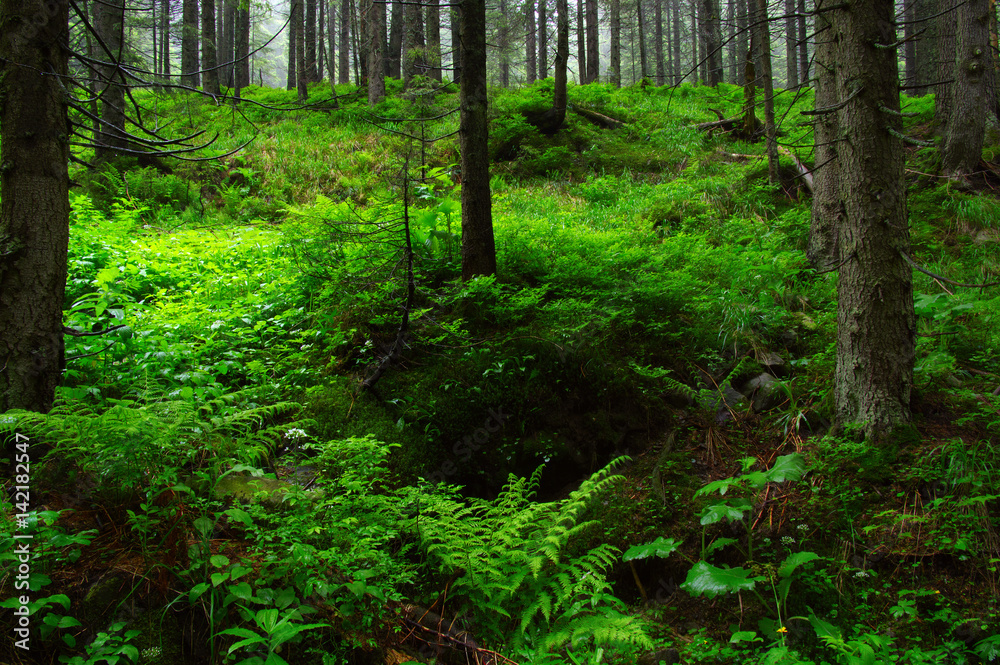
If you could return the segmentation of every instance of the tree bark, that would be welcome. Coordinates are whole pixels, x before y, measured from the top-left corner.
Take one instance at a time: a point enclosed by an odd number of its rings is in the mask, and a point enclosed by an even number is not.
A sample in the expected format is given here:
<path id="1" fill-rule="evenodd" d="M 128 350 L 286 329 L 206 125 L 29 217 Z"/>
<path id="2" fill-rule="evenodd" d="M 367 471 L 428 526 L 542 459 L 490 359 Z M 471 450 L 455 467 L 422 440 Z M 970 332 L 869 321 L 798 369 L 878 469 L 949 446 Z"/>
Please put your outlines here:
<path id="1" fill-rule="evenodd" d="M 706 80 L 710 86 L 714 87 L 723 81 L 721 42 L 721 23 L 718 0 L 702 0 L 702 6 L 705 53 L 707 73 Z"/>
<path id="2" fill-rule="evenodd" d="M 538 77 L 537 58 L 537 31 L 535 15 L 535 0 L 526 0 L 524 8 L 526 24 L 526 43 L 525 47 L 526 65 L 526 80 L 528 85 L 533 84 Z"/>
<path id="3" fill-rule="evenodd" d="M 538 0 L 538 72 L 539 78 L 547 78 L 549 73 L 548 70 L 548 36 L 547 29 L 548 25 L 547 0 Z"/>
<path id="4" fill-rule="evenodd" d="M 655 23 L 654 32 L 654 57 L 656 61 L 656 82 L 657 86 L 661 86 L 665 84 L 666 80 L 663 45 L 664 36 L 663 31 L 663 0 L 655 0 L 654 11 L 654 19 Z"/>
<path id="5" fill-rule="evenodd" d="M 610 46 L 608 74 L 609 81 L 614 87 L 618 88 L 622 86 L 621 67 L 621 4 L 620 0 L 611 0 L 610 5 Z M 659 65 L 659 74 L 662 74 L 662 64 Z"/>
<path id="6" fill-rule="evenodd" d="M 913 86 L 917 80 L 917 53 L 916 35 L 917 27 L 914 21 L 916 0 L 904 0 L 904 9 L 903 13 L 904 21 L 903 29 L 904 39 L 904 81 L 907 86 Z M 918 94 L 914 89 L 909 89 L 903 94 L 912 95 Z"/>
<path id="7" fill-rule="evenodd" d="M 796 6 L 796 0 L 785 0 L 786 26 L 786 38 L 785 42 L 786 48 L 786 89 L 798 88 L 798 47 L 797 43 L 798 39 L 797 20 L 794 15 Z"/>
<path id="8" fill-rule="evenodd" d="M 199 9 L 198 0 L 184 0 L 182 7 L 182 34 L 181 57 L 181 84 L 196 88 L 199 84 L 199 55 L 198 51 L 199 33 Z"/>
<path id="9" fill-rule="evenodd" d="M 462 0 L 461 30 L 462 36 L 462 68 L 460 86 L 460 128 L 459 135 L 462 164 L 462 278 L 467 281 L 477 276 L 496 274 L 496 255 L 492 221 L 489 164 L 487 76 L 486 63 L 486 0 Z"/>
<path id="10" fill-rule="evenodd" d="M 957 8 L 956 52 L 954 70 L 956 79 L 952 86 L 953 93 L 950 117 L 942 147 L 942 170 L 947 177 L 955 179 L 966 177 L 977 170 L 982 154 L 988 108 L 986 78 L 991 65 L 989 26 L 989 0 L 967 0 Z"/>
<path id="11" fill-rule="evenodd" d="M 598 8 L 597 0 L 586 0 L 586 24 L 587 46 L 587 83 L 598 82 L 600 74 L 599 65 L 600 60 L 599 43 Z"/>
<path id="12" fill-rule="evenodd" d="M 739 75 L 738 72 L 740 55 L 736 46 L 736 17 L 734 0 L 727 0 L 727 12 L 726 21 L 728 28 L 727 38 L 729 46 L 727 51 L 728 57 L 728 74 L 727 81 L 732 84 L 738 84 Z"/>
<path id="13" fill-rule="evenodd" d="M 808 85 L 809 79 L 809 54 L 808 50 L 809 38 L 809 34 L 807 30 L 806 7 L 806 0 L 798 0 L 798 24 L 799 46 L 799 61 L 798 72 L 800 85 Z"/>
<path id="14" fill-rule="evenodd" d="M 170 51 L 170 4 L 169 0 L 162 0 L 161 7 L 161 35 L 160 42 L 162 51 L 161 55 L 162 75 L 168 78 L 171 74 Z"/>
<path id="15" fill-rule="evenodd" d="M 0 171 L 0 364 L 0 411 L 23 409 L 44 413 L 50 410 L 64 368 L 63 311 L 67 264 L 69 218 L 68 187 L 69 129 L 62 81 L 68 76 L 68 4 L 36 0 L 3 0 L 0 4 L 0 161 L 5 166 Z"/>
<path id="16" fill-rule="evenodd" d="M 681 25 L 681 17 L 680 4 L 679 0 L 672 0 L 673 6 L 673 28 L 674 70 L 675 79 L 674 84 L 679 85 L 683 81 L 684 75 L 683 67 L 681 59 L 681 39 L 680 35 Z"/>
<path id="17" fill-rule="evenodd" d="M 646 29 L 643 2 L 643 0 L 636 0 L 637 8 L 638 38 L 639 42 L 640 62 L 640 79 L 645 79 L 649 73 L 648 56 L 646 45 Z"/>
<path id="18" fill-rule="evenodd" d="M 295 54 L 296 70 L 296 84 L 297 98 L 300 103 L 306 102 L 308 95 L 308 87 L 309 79 L 307 65 L 307 45 L 305 40 L 306 26 L 306 8 L 303 2 L 299 0 L 295 13 L 295 32 L 296 50 Z"/>
<path id="19" fill-rule="evenodd" d="M 249 8 L 240 4 L 236 13 L 235 38 L 235 76 L 236 80 L 235 85 L 237 90 L 250 85 L 249 48 L 250 38 L 250 15 Z"/>
<path id="20" fill-rule="evenodd" d="M 366 0 L 366 10 L 368 15 L 365 22 L 368 29 L 368 101 L 370 105 L 374 105 L 383 100 L 386 94 L 384 70 L 384 46 L 383 42 L 385 31 L 386 13 L 384 4 L 378 0 Z"/>
<path id="21" fill-rule="evenodd" d="M 461 32 L 461 18 L 462 6 L 460 2 L 454 4 L 451 9 L 452 56 L 453 60 L 453 67 L 452 80 L 456 82 L 460 80 L 462 47 L 461 46 L 462 39 Z"/>
<path id="22" fill-rule="evenodd" d="M 776 185 L 780 183 L 779 158 L 776 136 L 774 101 L 773 76 L 771 62 L 770 30 L 768 20 L 768 0 L 758 0 L 758 13 L 759 57 L 761 65 L 760 78 L 763 84 L 765 120 L 765 131 L 766 151 L 768 159 L 769 184 Z"/>
<path id="23" fill-rule="evenodd" d="M 749 44 L 750 40 L 748 35 L 749 31 L 747 0 L 735 0 L 737 5 L 736 10 L 737 37 L 736 42 L 736 46 L 740 63 L 737 74 L 737 84 L 743 86 L 746 82 L 745 74 L 746 70 L 746 64 L 743 60 L 750 50 Z"/>
<path id="24" fill-rule="evenodd" d="M 125 136 L 125 80 L 117 64 L 123 54 L 123 32 L 125 9 L 124 0 L 103 0 L 94 4 L 94 13 L 96 26 L 104 46 L 114 55 L 110 56 L 101 48 L 98 53 L 98 59 L 103 63 L 97 67 L 99 83 L 101 106 L 99 130 L 95 138 L 95 162 L 101 163 L 120 153 L 119 149 L 125 149 L 130 146 Z"/>
<path id="25" fill-rule="evenodd" d="M 298 68 L 298 53 L 297 42 L 299 34 L 298 26 L 301 22 L 300 14 L 302 9 L 301 0 L 291 0 L 289 17 L 288 38 L 287 72 L 286 85 L 286 90 L 297 90 Z"/>
<path id="26" fill-rule="evenodd" d="M 499 13 L 497 29 L 497 48 L 499 61 L 500 75 L 500 83 L 501 87 L 505 88 L 509 87 L 510 82 L 509 78 L 510 74 L 510 25 L 507 14 L 507 0 L 499 0 Z"/>
<path id="27" fill-rule="evenodd" d="M 900 140 L 886 128 L 900 129 L 896 49 L 878 46 L 895 43 L 894 0 L 853 0 L 848 10 L 833 11 L 834 32 L 841 41 L 837 81 L 841 101 L 856 93 L 838 112 L 840 130 L 845 140 L 840 144 L 841 198 L 844 204 L 844 219 L 839 230 L 840 255 L 845 259 L 839 270 L 837 356 L 835 391 L 838 426 L 858 425 L 867 437 L 885 442 L 892 431 L 910 421 L 910 400 L 915 352 L 915 322 L 911 270 L 901 254 L 910 252 L 904 174 L 904 156 Z"/>
<path id="28" fill-rule="evenodd" d="M 305 0 L 304 48 L 305 64 L 305 76 L 308 83 L 314 83 L 318 81 L 317 60 L 317 0 Z"/>
<path id="29" fill-rule="evenodd" d="M 409 87 L 415 75 L 426 75 L 426 63 L 424 55 L 424 47 L 422 13 L 422 5 L 419 0 L 411 0 L 406 6 L 405 12 L 406 20 L 404 25 L 402 67 L 404 86 Z"/>
<path id="30" fill-rule="evenodd" d="M 216 95 L 220 94 L 216 37 L 216 21 L 215 0 L 202 0 L 201 12 L 202 30 L 202 66 L 204 70 L 203 79 L 203 89 L 210 94 Z"/>
<path id="31" fill-rule="evenodd" d="M 440 16 L 439 0 L 424 0 L 427 7 L 426 28 L 426 59 L 428 68 L 428 74 L 432 80 L 439 82 L 442 80 L 441 55 Z"/>
<path id="32" fill-rule="evenodd" d="M 557 14 L 557 44 L 554 68 L 554 78 L 553 107 L 556 118 L 555 126 L 560 127 L 564 121 L 568 103 L 568 77 L 567 73 L 569 53 L 569 25 L 570 19 L 569 15 L 568 0 L 556 0 Z"/>
<path id="33" fill-rule="evenodd" d="M 939 66 L 938 71 L 938 84 L 935 91 L 935 117 L 939 130 L 945 130 L 949 125 L 951 118 L 953 96 L 952 81 L 955 75 L 955 44 L 957 17 L 952 0 L 938 0 L 938 12 L 945 12 L 936 18 L 937 27 L 938 55 Z"/>
<path id="34" fill-rule="evenodd" d="M 814 135 L 815 151 L 813 197 L 810 233 L 807 250 L 807 256 L 812 266 L 819 271 L 832 271 L 839 260 L 837 245 L 839 229 L 842 223 L 843 209 L 840 199 L 840 163 L 838 157 L 839 134 L 838 115 L 834 110 L 814 115 Z M 838 93 L 835 69 L 839 60 L 837 49 L 838 40 L 827 12 L 821 10 L 816 17 L 816 41 L 815 54 L 817 78 L 815 84 L 815 109 L 832 109 L 838 102 Z M 824 9 L 838 0 L 816 0 L 816 9 Z"/>
<path id="35" fill-rule="evenodd" d="M 586 37 L 584 19 L 584 4 L 585 0 L 577 0 L 577 39 L 578 61 L 578 80 L 581 85 L 588 83 L 588 76 L 586 45 Z"/>
<path id="36" fill-rule="evenodd" d="M 339 61 L 338 82 L 341 84 L 349 84 L 351 79 L 350 66 L 350 14 L 351 0 L 341 0 L 340 16 L 339 45 Z"/>
<path id="37" fill-rule="evenodd" d="M 390 78 L 398 79 L 402 78 L 401 55 L 403 39 L 405 9 L 402 0 L 392 0 L 391 9 L 389 37 L 387 48 L 386 57 L 388 64 Z"/>

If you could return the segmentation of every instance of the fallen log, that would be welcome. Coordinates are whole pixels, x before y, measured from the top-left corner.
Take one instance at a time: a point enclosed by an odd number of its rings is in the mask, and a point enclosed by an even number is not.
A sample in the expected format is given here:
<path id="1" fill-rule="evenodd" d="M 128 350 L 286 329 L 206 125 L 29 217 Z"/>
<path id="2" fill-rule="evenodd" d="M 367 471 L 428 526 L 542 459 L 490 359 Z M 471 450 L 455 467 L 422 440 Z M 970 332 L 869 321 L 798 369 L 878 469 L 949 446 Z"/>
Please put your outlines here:
<path id="1" fill-rule="evenodd" d="M 575 105 L 572 105 L 570 110 L 594 124 L 605 129 L 616 129 L 625 126 L 624 122 L 611 117 L 589 109 Z"/>

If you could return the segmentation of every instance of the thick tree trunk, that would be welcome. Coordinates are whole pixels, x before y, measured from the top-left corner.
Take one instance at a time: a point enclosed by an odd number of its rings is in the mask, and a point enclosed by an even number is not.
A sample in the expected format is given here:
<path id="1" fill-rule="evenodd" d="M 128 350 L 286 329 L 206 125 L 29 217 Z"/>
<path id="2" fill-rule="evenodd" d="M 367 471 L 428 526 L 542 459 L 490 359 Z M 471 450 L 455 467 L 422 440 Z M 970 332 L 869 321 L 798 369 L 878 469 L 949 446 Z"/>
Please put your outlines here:
<path id="1" fill-rule="evenodd" d="M 840 144 L 841 176 L 841 198 L 844 204 L 844 220 L 839 229 L 840 256 L 845 259 L 839 270 L 837 357 L 835 392 L 838 426 L 858 425 L 867 436 L 881 441 L 897 427 L 909 422 L 915 351 L 915 322 L 911 270 L 901 254 L 910 252 L 904 174 L 904 156 L 900 140 L 888 132 L 888 127 L 900 128 L 896 49 L 878 46 L 895 43 L 894 0 L 855 0 L 848 11 L 836 10 L 832 17 L 841 46 L 837 77 L 840 100 L 858 93 L 838 111 L 840 131 L 845 140 Z"/>
<path id="2" fill-rule="evenodd" d="M 700 50 L 703 46 L 699 37 L 698 4 L 695 0 L 692 0 L 690 8 L 691 30 L 692 63 L 691 67 L 692 82 L 696 83 L 700 80 L 704 80 L 704 76 L 699 77 L 699 64 L 702 60 L 699 56 Z M 752 2 L 755 0 L 748 0 Z"/>
<path id="3" fill-rule="evenodd" d="M 538 77 L 537 58 L 537 31 L 535 15 L 535 0 L 526 0 L 524 8 L 526 24 L 526 43 L 525 47 L 526 65 L 526 80 L 529 85 L 533 84 Z"/>
<path id="4" fill-rule="evenodd" d="M 728 47 L 727 54 L 728 74 L 727 81 L 732 84 L 737 84 L 739 77 L 738 72 L 739 66 L 738 64 L 740 55 L 736 46 L 736 17 L 734 0 L 727 0 L 727 8 L 726 23 L 728 28 L 727 35 Z"/>
<path id="5" fill-rule="evenodd" d="M 326 65 L 326 53 L 325 40 L 326 32 L 325 28 L 326 20 L 326 10 L 327 0 L 319 0 L 317 25 L 318 29 L 317 40 L 317 81 L 323 80 L 324 76 L 324 69 Z"/>
<path id="6" fill-rule="evenodd" d="M 648 55 L 646 45 L 646 29 L 643 2 L 643 0 L 637 0 L 637 6 L 638 37 L 639 43 L 641 79 L 645 79 L 650 71 L 648 61 Z"/>
<path id="7" fill-rule="evenodd" d="M 426 59 L 430 78 L 438 82 L 442 81 L 441 54 L 440 15 L 439 0 L 424 0 L 427 7 L 426 28 Z"/>
<path id="8" fill-rule="evenodd" d="M 404 26 L 402 64 L 404 86 L 409 87 L 414 76 L 426 74 L 426 63 L 424 55 L 424 47 L 422 13 L 422 4 L 417 0 L 411 0 L 406 6 L 405 12 L 406 18 Z"/>
<path id="9" fill-rule="evenodd" d="M 799 61 L 798 72 L 800 85 L 808 85 L 809 79 L 809 51 L 808 53 L 809 34 L 807 30 L 806 9 L 806 0 L 798 0 L 798 18 L 799 52 Z"/>
<path id="10" fill-rule="evenodd" d="M 220 94 L 216 37 L 216 21 L 215 0 L 202 0 L 201 12 L 202 30 L 202 66 L 204 70 L 203 79 L 203 89 L 210 94 L 216 95 Z"/>
<path id="11" fill-rule="evenodd" d="M 586 24 L 587 46 L 587 83 L 599 81 L 600 71 L 599 65 L 600 59 L 599 44 L 598 5 L 597 0 L 586 0 Z"/>
<path id="12" fill-rule="evenodd" d="M 567 73 L 569 53 L 569 25 L 570 19 L 569 15 L 568 0 L 556 0 L 557 14 L 557 44 L 554 68 L 553 110 L 556 118 L 555 127 L 561 126 L 564 120 L 568 104 L 568 77 Z"/>
<path id="13" fill-rule="evenodd" d="M 547 8 L 548 0 L 538 0 L 538 72 L 539 78 L 547 78 L 549 74 L 548 69 L 548 35 L 547 31 L 548 23 L 548 15 Z"/>
<path id="14" fill-rule="evenodd" d="M 125 80 L 115 61 L 122 56 L 122 41 L 125 6 L 124 0 L 103 0 L 94 4 L 94 12 L 97 28 L 104 46 L 114 55 L 110 58 L 102 49 L 99 53 L 99 58 L 104 64 L 98 67 L 101 106 L 99 130 L 96 137 L 95 159 L 98 163 L 103 162 L 130 146 L 125 136 Z"/>
<path id="15" fill-rule="evenodd" d="M 461 61 L 462 48 L 461 47 L 461 17 L 462 7 L 461 3 L 455 3 L 451 9 L 451 24 L 452 46 L 453 69 L 452 78 L 453 81 L 460 81 Z"/>
<path id="16" fill-rule="evenodd" d="M 507 0 L 499 0 L 499 13 L 497 31 L 497 42 L 500 71 L 500 83 L 501 87 L 505 88 L 509 87 L 510 81 L 510 25 L 507 14 L 508 9 L 507 4 Z"/>
<path id="17" fill-rule="evenodd" d="M 305 74 L 307 82 L 312 83 L 318 81 L 317 60 L 317 0 L 305 0 L 304 48 L 305 64 Z"/>
<path id="18" fill-rule="evenodd" d="M 789 89 L 798 87 L 798 50 L 797 43 L 798 39 L 797 20 L 794 15 L 796 6 L 796 0 L 785 0 L 786 26 L 786 88 Z"/>
<path id="19" fill-rule="evenodd" d="M 235 39 L 235 85 L 237 90 L 250 85 L 249 48 L 250 38 L 250 9 L 243 7 L 241 3 L 236 12 Z"/>
<path id="20" fill-rule="evenodd" d="M 904 0 L 904 9 L 903 13 L 904 23 L 903 27 L 904 41 L 904 80 L 906 86 L 913 86 L 917 80 L 917 50 L 916 35 L 917 27 L 914 21 L 916 0 Z M 916 94 L 914 89 L 908 89 L 905 94 L 912 95 Z"/>
<path id="21" fill-rule="evenodd" d="M 814 116 L 814 135 L 815 151 L 813 197 L 810 234 L 808 243 L 807 256 L 812 266 L 818 271 L 831 271 L 839 259 L 837 248 L 837 238 L 842 221 L 843 209 L 840 197 L 840 163 L 838 157 L 838 116 L 834 108 L 838 102 L 838 91 L 835 70 L 839 59 L 837 46 L 838 42 L 827 12 L 821 11 L 816 16 L 816 28 L 817 32 L 815 53 L 817 78 L 815 84 L 815 106 L 816 110 L 829 109 Z M 824 9 L 838 0 L 816 0 L 817 9 Z"/>
<path id="22" fill-rule="evenodd" d="M 936 18 L 938 50 L 938 84 L 935 91 L 935 118 L 940 132 L 944 131 L 950 123 L 953 97 L 952 82 L 955 76 L 955 36 L 957 21 L 957 15 L 952 0 L 938 0 L 938 12 L 945 12 Z"/>
<path id="23" fill-rule="evenodd" d="M 578 61 L 578 80 L 581 85 L 588 83 L 589 81 L 587 77 L 588 71 L 587 64 L 586 39 L 584 19 L 584 4 L 585 0 L 577 0 L 577 39 Z"/>
<path id="24" fill-rule="evenodd" d="M 387 47 L 386 58 L 388 65 L 390 78 L 398 79 L 402 78 L 401 55 L 403 39 L 405 9 L 402 0 L 392 0 L 391 8 L 389 38 Z"/>
<path id="25" fill-rule="evenodd" d="M 367 17 L 365 23 L 368 30 L 367 44 L 368 48 L 368 101 L 370 105 L 374 105 L 383 100 L 386 94 L 383 56 L 384 58 L 384 40 L 386 18 L 385 5 L 378 0 L 366 0 L 366 7 Z"/>
<path id="26" fill-rule="evenodd" d="M 164 77 L 169 77 L 171 74 L 170 51 L 170 4 L 169 0 L 162 0 L 161 7 L 161 35 L 160 40 L 161 50 L 161 63 L 162 67 L 161 71 Z"/>
<path id="27" fill-rule="evenodd" d="M 460 130 L 459 134 L 463 180 L 461 196 L 462 214 L 462 276 L 465 281 L 481 275 L 494 275 L 496 271 L 496 255 L 492 221 L 489 164 L 487 75 L 486 66 L 486 0 L 462 0 L 462 69 L 460 85 Z"/>
<path id="28" fill-rule="evenodd" d="M 307 45 L 305 40 L 306 26 L 306 7 L 300 0 L 295 11 L 295 32 L 296 50 L 295 54 L 296 72 L 296 87 L 298 102 L 305 103 L 308 97 L 308 87 L 309 79 L 307 65 Z"/>
<path id="29" fill-rule="evenodd" d="M 621 87 L 622 82 L 621 71 L 621 4 L 620 0 L 611 0 L 610 5 L 610 48 L 608 74 L 609 82 L 616 88 Z M 662 74 L 662 63 L 658 71 Z"/>
<path id="30" fill-rule="evenodd" d="M 181 57 L 181 84 L 196 88 L 199 84 L 199 55 L 198 50 L 199 34 L 199 9 L 198 0 L 184 0 L 182 7 L 182 34 Z"/>
<path id="31" fill-rule="evenodd" d="M 717 86 L 722 80 L 721 25 L 718 0 L 702 0 L 702 14 L 704 45 L 707 74 L 706 80 L 710 86 Z"/>
<path id="32" fill-rule="evenodd" d="M 950 117 L 942 147 L 942 171 L 949 178 L 964 178 L 977 170 L 982 154 L 988 107 L 986 78 L 991 66 L 989 28 L 989 0 L 967 0 L 957 8 L 956 55 L 954 69 L 956 80 L 952 85 L 953 97 Z"/>
<path id="33" fill-rule="evenodd" d="M 738 71 L 737 84 L 743 86 L 746 82 L 745 74 L 746 70 L 746 64 L 743 60 L 747 55 L 750 50 L 749 28 L 747 4 L 748 0 L 735 0 L 737 5 L 736 10 L 737 35 L 736 44 L 737 51 L 740 64 Z"/>
<path id="34" fill-rule="evenodd" d="M 351 0 L 341 0 L 340 14 L 339 47 L 339 53 L 338 82 L 341 84 L 349 84 L 351 80 L 350 65 L 350 28 Z"/>
<path id="35" fill-rule="evenodd" d="M 673 28 L 674 70 L 675 79 L 674 84 L 679 85 L 683 81 L 684 73 L 681 57 L 681 19 L 680 4 L 679 0 L 672 0 L 673 12 Z"/>
<path id="36" fill-rule="evenodd" d="M 0 159 L 5 166 L 0 171 L 0 370 L 0 411 L 23 409 L 45 413 L 51 408 L 64 366 L 63 311 L 67 264 L 69 218 L 68 187 L 69 129 L 62 81 L 68 74 L 68 4 L 36 0 L 3 0 L 0 4 Z"/>
<path id="37" fill-rule="evenodd" d="M 238 0 L 223 0 L 224 4 L 225 26 L 224 42 L 226 51 L 223 71 L 223 83 L 228 87 L 235 87 L 236 83 L 236 56 L 237 10 Z"/>
<path id="38" fill-rule="evenodd" d="M 300 16 L 302 9 L 301 0 L 291 0 L 288 31 L 287 77 L 286 82 L 286 90 L 297 90 L 298 68 L 298 52 L 297 41 L 299 37 L 299 31 L 298 27 L 301 22 Z"/>

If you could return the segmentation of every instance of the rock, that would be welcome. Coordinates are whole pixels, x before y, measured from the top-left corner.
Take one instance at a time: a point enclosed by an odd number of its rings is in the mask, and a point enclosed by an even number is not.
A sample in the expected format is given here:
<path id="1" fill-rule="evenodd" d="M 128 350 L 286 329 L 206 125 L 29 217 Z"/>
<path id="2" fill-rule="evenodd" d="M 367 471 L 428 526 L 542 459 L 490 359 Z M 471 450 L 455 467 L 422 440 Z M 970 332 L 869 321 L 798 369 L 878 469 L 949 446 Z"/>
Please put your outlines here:
<path id="1" fill-rule="evenodd" d="M 759 354 L 757 360 L 772 376 L 779 378 L 783 378 L 789 375 L 790 369 L 788 364 L 781 356 L 774 352 L 769 351 L 764 353 Z"/>
<path id="2" fill-rule="evenodd" d="M 751 401 L 752 407 L 755 413 L 774 408 L 783 402 L 786 397 L 785 392 L 776 378 L 769 373 L 762 373 L 749 381 L 743 388 L 744 392 L 752 395 Z"/>
<path id="3" fill-rule="evenodd" d="M 674 665 L 681 662 L 678 651 L 672 648 L 652 652 L 648 652 L 640 656 L 638 660 L 638 665 L 658 665 L 661 663 L 668 665 Z"/>

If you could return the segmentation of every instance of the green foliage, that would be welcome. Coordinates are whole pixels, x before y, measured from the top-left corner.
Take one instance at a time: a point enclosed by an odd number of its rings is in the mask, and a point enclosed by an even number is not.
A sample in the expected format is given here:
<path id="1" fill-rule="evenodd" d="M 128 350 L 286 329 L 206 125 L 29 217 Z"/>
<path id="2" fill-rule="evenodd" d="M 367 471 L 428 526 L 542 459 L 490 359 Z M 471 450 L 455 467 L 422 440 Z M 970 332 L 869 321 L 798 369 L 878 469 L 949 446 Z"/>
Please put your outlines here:
<path id="1" fill-rule="evenodd" d="M 618 557 L 618 551 L 606 543 L 579 553 L 580 540 L 597 524 L 582 519 L 590 503 L 622 478 L 610 475 L 610 466 L 592 476 L 564 501 L 538 504 L 530 499 L 540 480 L 541 468 L 530 478 L 511 478 L 496 501 L 439 501 L 421 514 L 417 527 L 423 547 L 439 572 L 452 578 L 451 595 L 458 598 L 461 606 L 494 641 L 506 636 L 514 645 L 527 643 L 542 651 L 591 643 L 621 647 L 647 647 L 652 645 L 637 618 L 625 614 L 620 602 L 611 595 L 605 572 Z"/>

